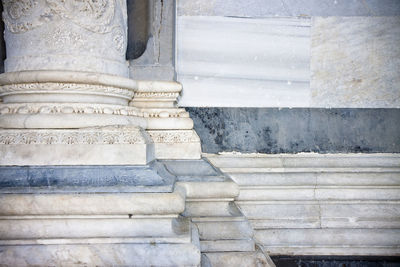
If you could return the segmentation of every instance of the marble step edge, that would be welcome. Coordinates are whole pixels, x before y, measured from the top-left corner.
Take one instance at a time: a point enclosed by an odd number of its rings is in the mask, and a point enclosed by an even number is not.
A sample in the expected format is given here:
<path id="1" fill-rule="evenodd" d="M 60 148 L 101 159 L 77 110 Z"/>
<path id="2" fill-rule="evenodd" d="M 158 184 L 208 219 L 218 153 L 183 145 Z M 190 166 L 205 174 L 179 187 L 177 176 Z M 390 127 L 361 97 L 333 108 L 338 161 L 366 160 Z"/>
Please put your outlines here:
<path id="1" fill-rule="evenodd" d="M 235 203 L 233 199 L 211 199 L 207 200 L 201 199 L 197 200 L 195 199 L 190 199 L 186 201 L 185 211 L 181 214 L 184 216 L 190 217 L 194 220 L 230 220 L 242 220 L 243 215 Z"/>
<path id="2" fill-rule="evenodd" d="M 356 186 L 396 186 L 400 185 L 400 173 L 382 173 L 378 174 L 374 173 L 362 174 L 348 174 L 344 175 L 336 174 L 311 174 L 294 174 L 286 175 L 288 174 L 270 175 L 257 175 L 253 174 L 237 175 L 231 175 L 232 179 L 234 179 L 240 188 L 252 187 L 275 186 L 287 187 L 300 186 Z"/>
<path id="3" fill-rule="evenodd" d="M 209 252 L 220 252 L 237 251 L 235 252 L 245 251 L 249 252 L 255 250 L 255 243 L 253 239 L 249 239 L 235 240 L 227 239 L 225 240 L 200 240 L 201 249 L 202 253 Z"/>
<path id="4" fill-rule="evenodd" d="M 61 262 L 66 266 L 76 265 L 75 259 L 80 259 L 83 266 L 89 265 L 104 266 L 124 265 L 129 266 L 200 266 L 200 244 L 196 227 L 191 226 L 190 242 L 180 243 L 170 239 L 165 242 L 158 243 L 147 240 L 140 241 L 140 239 L 133 240 L 125 239 L 126 243 L 119 243 L 117 239 L 107 239 L 93 240 L 98 242 L 88 243 L 84 240 L 63 240 L 59 242 L 62 244 L 56 244 L 8 245 L 0 245 L 0 265 L 9 266 L 21 265 L 42 266 L 56 266 Z M 83 244 L 78 242 L 83 241 Z"/>
<path id="5" fill-rule="evenodd" d="M 400 165 L 400 154 L 392 153 L 378 153 L 364 154 L 350 153 L 324 154 L 310 153 L 288 154 L 278 154 L 230 153 L 225 153 L 223 154 L 203 154 L 211 163 L 220 168 L 233 168 L 237 169 L 244 168 L 304 168 L 329 168 L 360 167 L 393 167 L 398 168 Z"/>
<path id="6" fill-rule="evenodd" d="M 328 173 L 326 174 L 337 173 L 338 175 L 343 174 L 365 174 L 374 173 L 378 174 L 383 173 L 400 173 L 400 168 L 392 166 L 370 167 L 360 167 L 356 166 L 352 167 L 315 167 L 311 166 L 309 167 L 222 167 L 220 168 L 222 172 L 233 175 L 236 174 L 244 175 L 247 174 L 263 174 L 267 175 L 280 174 L 321 174 Z"/>
<path id="7" fill-rule="evenodd" d="M 335 247 L 336 246 L 353 246 L 357 247 L 364 246 L 400 246 L 399 242 L 400 234 L 400 229 L 396 228 L 391 229 L 379 228 L 359 228 L 355 229 L 351 228 L 331 228 L 325 229 L 315 228 L 311 229 L 295 228 L 276 228 L 274 229 L 261 229 L 256 231 L 255 236 L 256 239 L 263 244 L 267 244 L 277 246 L 309 246 L 323 244 L 323 245 Z"/>
<path id="8" fill-rule="evenodd" d="M 322 245 L 302 246 L 278 246 L 266 244 L 264 246 L 266 251 L 270 256 L 285 255 L 301 255 L 303 256 L 308 255 L 312 256 L 313 255 L 318 256 L 323 255 L 330 256 L 328 255 L 337 256 L 400 256 L 400 246 L 338 246 L 326 246 Z"/>
<path id="9" fill-rule="evenodd" d="M 24 239 L 4 240 L 0 240 L 0 246 L 14 245 L 59 245 L 63 244 L 67 245 L 86 244 L 182 244 L 191 242 L 191 238 L 185 234 L 180 236 L 166 237 L 110 237 L 102 238 L 98 237 L 92 238 L 60 238 L 38 239 Z"/>
<path id="10" fill-rule="evenodd" d="M 316 229 L 314 228 L 323 229 L 344 229 L 342 228 L 351 229 L 377 229 L 375 228 L 384 229 L 389 229 L 400 228 L 400 217 L 384 218 L 333 218 L 313 218 L 288 218 L 266 219 L 259 219 L 249 218 L 249 221 L 255 231 L 259 230 L 272 229 Z"/>
<path id="11" fill-rule="evenodd" d="M 159 215 L 178 214 L 183 212 L 185 208 L 185 196 L 178 189 L 171 193 L 103 193 L 57 194 L 0 194 L 0 216 L 50 215 L 130 215 L 134 216 L 141 215 Z"/>
<path id="12" fill-rule="evenodd" d="M 194 182 L 180 181 L 176 182 L 176 187 L 180 187 L 186 192 L 186 196 L 188 200 L 193 199 L 228 199 L 233 198 L 239 195 L 239 187 L 235 182 L 227 180 L 229 181 L 217 182 L 200 182 L 202 181 Z"/>
<path id="13" fill-rule="evenodd" d="M 229 222 L 246 222 L 248 218 L 242 215 L 233 215 L 231 216 L 204 216 L 198 217 L 194 216 L 190 216 L 192 222 L 199 223 L 210 223 L 214 222 L 218 223 Z"/>
<path id="14" fill-rule="evenodd" d="M 399 190 L 400 188 L 400 184 L 390 185 L 379 185 L 381 184 L 373 185 L 335 185 L 313 184 L 309 184 L 305 185 L 301 184 L 302 185 L 246 185 L 240 186 L 240 191 L 247 190 L 278 190 L 309 189 L 333 189 L 331 190 L 338 189 L 368 189 L 372 190 L 379 189 L 395 189 Z"/>
<path id="15" fill-rule="evenodd" d="M 367 200 L 365 201 L 374 200 L 386 200 L 391 201 L 400 199 L 400 188 L 372 188 L 339 188 L 335 189 L 329 188 L 295 188 L 289 189 L 285 188 L 275 189 L 251 189 L 247 190 L 243 189 L 237 199 L 239 201 L 261 201 L 286 200 L 299 201 L 299 202 L 311 200 L 322 201 L 326 200 L 328 201 L 345 200 L 356 201 Z"/>
<path id="16" fill-rule="evenodd" d="M 204 265 L 204 267 L 218 266 L 225 267 L 253 266 L 272 267 L 276 266 L 270 257 L 261 250 L 257 249 L 256 251 L 249 251 L 239 252 L 235 251 L 221 252 L 210 252 L 202 253 L 202 263 L 206 261 L 208 265 Z"/>
<path id="17" fill-rule="evenodd" d="M 274 200 L 238 200 L 234 202 L 239 206 L 248 205 L 305 205 L 352 205 L 356 204 L 365 205 L 392 205 L 392 204 L 396 205 L 400 205 L 400 200 L 376 200 L 372 199 L 358 200 L 357 199 L 353 200 L 343 199 L 344 200 L 338 199 L 330 199 L 310 200 L 306 199 L 299 202 L 298 200 L 293 200 L 278 199 Z"/>
<path id="18" fill-rule="evenodd" d="M 194 222 L 198 228 L 199 234 L 201 240 L 227 240 L 225 239 L 234 240 L 251 240 L 254 234 L 252 227 L 248 221 L 220 221 L 214 222 L 206 221 L 201 222 L 197 221 L 198 222 Z"/>
<path id="19" fill-rule="evenodd" d="M 177 218 L 156 218 L 134 219 L 127 218 L 123 219 L 117 218 L 98 219 L 100 218 L 90 219 L 85 218 L 73 219 L 69 218 L 65 219 L 58 218 L 36 219 L 12 219 L 0 220 L 0 240 L 37 239 L 76 239 L 105 238 L 114 237 L 112 238 L 141 237 L 147 238 L 154 237 L 176 237 L 189 235 L 190 221 L 186 218 L 181 217 Z"/>

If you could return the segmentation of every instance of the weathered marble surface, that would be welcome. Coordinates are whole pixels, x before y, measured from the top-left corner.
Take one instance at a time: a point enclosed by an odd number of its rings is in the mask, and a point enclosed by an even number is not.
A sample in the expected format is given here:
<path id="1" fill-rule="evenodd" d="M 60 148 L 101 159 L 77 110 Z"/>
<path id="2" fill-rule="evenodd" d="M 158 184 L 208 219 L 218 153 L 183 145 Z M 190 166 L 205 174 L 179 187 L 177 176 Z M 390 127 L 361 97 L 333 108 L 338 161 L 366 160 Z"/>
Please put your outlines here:
<path id="1" fill-rule="evenodd" d="M 369 153 L 378 152 L 400 153 L 400 109 L 306 109 L 248 108 L 187 108 L 194 121 L 194 127 L 201 139 L 203 152 L 212 153 L 227 151 L 271 153 L 287 153 L 310 152 L 327 153 L 350 152 L 358 153 L 363 152 Z"/>
<path id="2" fill-rule="evenodd" d="M 326 18 L 316 17 L 312 21 L 311 70 L 312 75 L 311 82 L 312 97 L 310 105 L 314 107 L 338 107 L 371 108 L 400 108 L 400 17 L 330 17 Z"/>
<path id="3" fill-rule="evenodd" d="M 396 0 L 354 0 L 350 1 L 336 0 L 268 0 L 210 0 L 206 1 L 200 0 L 178 0 L 178 16 L 227 16 L 250 17 L 280 16 L 284 17 L 293 16 L 387 16 L 400 15 L 400 3 Z"/>

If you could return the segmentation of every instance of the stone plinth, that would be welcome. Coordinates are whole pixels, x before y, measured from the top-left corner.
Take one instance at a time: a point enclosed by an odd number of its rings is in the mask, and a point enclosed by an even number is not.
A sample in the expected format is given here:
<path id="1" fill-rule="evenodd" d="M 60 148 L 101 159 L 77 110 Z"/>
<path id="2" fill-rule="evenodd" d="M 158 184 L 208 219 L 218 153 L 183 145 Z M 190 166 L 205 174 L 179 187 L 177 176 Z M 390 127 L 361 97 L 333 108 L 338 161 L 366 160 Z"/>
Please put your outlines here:
<path id="1" fill-rule="evenodd" d="M 73 129 L 6 129 L 0 131 L 0 165 L 6 166 L 9 165 L 103 165 L 146 164 L 154 159 L 154 148 L 151 140 L 148 136 L 145 131 L 137 127 L 129 126 L 110 126 L 104 127 Z"/>
<path id="2" fill-rule="evenodd" d="M 110 265 L 161 266 L 198 266 L 200 262 L 200 250 L 197 229 L 192 226 L 190 220 L 178 216 L 185 210 L 185 195 L 180 189 L 174 189 L 175 177 L 167 171 L 162 163 L 156 161 L 147 166 L 52 166 L 0 167 L 0 265 L 9 266 L 26 266 L 37 265 L 41 266 L 58 265 L 106 266 Z"/>
<path id="3" fill-rule="evenodd" d="M 184 209 L 184 197 L 180 192 L 163 193 L 78 193 L 63 193 L 51 194 L 30 192 L 32 194 L 10 193 L 1 195 L 0 220 L 1 249 L 0 256 L 0 264 L 6 266 L 28 266 L 37 265 L 41 266 L 58 265 L 106 266 L 110 265 L 171 266 L 198 266 L 200 262 L 200 255 L 197 230 L 191 226 L 190 221 L 178 216 Z M 137 186 L 137 189 L 147 192 L 147 186 Z"/>

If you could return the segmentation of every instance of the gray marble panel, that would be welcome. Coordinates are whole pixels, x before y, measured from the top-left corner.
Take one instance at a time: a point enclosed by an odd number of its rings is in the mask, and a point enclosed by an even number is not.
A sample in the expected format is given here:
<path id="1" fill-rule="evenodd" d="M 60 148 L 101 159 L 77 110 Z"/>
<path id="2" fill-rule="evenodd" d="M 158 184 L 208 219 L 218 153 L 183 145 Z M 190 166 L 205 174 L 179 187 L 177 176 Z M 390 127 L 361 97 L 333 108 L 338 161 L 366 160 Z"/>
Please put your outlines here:
<path id="1" fill-rule="evenodd" d="M 158 162 L 154 162 L 146 166 L 18 166 L 0 167 L 0 193 L 45 193 L 68 192 L 168 192 L 172 192 L 175 179 L 175 177 L 165 170 L 164 165 Z"/>
<path id="2" fill-rule="evenodd" d="M 176 176 L 178 181 L 187 181 L 194 182 L 199 181 L 206 182 L 204 181 L 211 182 L 219 182 L 226 181 L 226 177 L 211 164 L 205 159 L 199 160 L 164 160 L 162 161 L 166 167 L 169 172 L 175 176 Z"/>
<path id="3" fill-rule="evenodd" d="M 195 129 L 201 139 L 203 152 L 212 153 L 227 151 L 270 153 L 293 153 L 306 152 L 329 153 L 373 153 L 377 152 L 400 153 L 400 109 L 325 109 L 307 108 L 303 109 L 253 108 L 187 108 L 194 121 Z"/>

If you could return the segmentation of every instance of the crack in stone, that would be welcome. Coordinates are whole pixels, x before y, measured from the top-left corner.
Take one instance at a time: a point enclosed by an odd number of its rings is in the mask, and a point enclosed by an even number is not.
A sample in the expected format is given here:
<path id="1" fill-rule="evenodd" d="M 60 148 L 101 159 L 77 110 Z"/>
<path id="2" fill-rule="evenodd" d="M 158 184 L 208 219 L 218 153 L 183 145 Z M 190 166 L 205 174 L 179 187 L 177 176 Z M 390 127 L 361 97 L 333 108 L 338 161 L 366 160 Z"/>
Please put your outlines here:
<path id="1" fill-rule="evenodd" d="M 160 63 L 161 47 L 161 36 L 160 38 L 162 25 L 163 17 L 163 12 L 164 4 L 164 0 L 160 0 L 161 5 L 160 10 L 160 23 L 158 31 L 158 54 L 157 63 Z"/>

